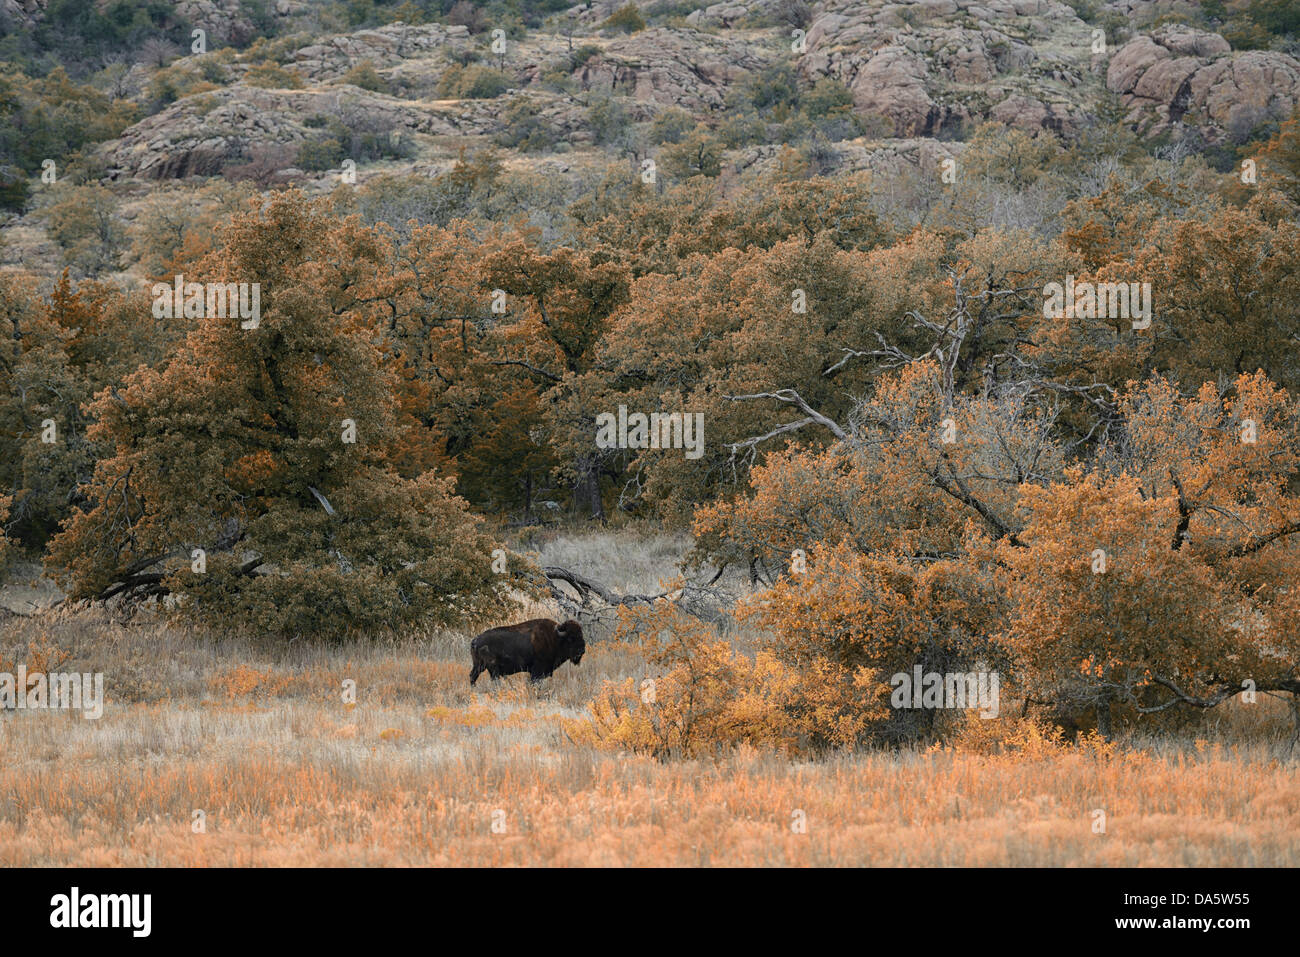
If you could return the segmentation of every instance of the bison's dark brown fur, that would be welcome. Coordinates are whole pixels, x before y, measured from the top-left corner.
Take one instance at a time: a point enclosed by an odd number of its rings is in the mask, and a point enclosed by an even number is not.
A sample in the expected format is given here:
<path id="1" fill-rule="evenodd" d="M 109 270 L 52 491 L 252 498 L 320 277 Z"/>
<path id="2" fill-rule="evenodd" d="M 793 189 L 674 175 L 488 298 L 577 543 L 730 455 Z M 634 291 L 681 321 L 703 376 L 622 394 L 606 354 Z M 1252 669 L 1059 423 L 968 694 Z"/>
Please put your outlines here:
<path id="1" fill-rule="evenodd" d="M 503 675 L 528 671 L 533 681 L 548 677 L 566 660 L 578 665 L 585 651 L 585 643 L 579 622 L 570 620 L 558 625 L 552 620 L 543 618 L 491 629 L 475 637 L 471 643 L 472 669 L 469 682 L 473 685 L 484 670 L 495 680 Z"/>

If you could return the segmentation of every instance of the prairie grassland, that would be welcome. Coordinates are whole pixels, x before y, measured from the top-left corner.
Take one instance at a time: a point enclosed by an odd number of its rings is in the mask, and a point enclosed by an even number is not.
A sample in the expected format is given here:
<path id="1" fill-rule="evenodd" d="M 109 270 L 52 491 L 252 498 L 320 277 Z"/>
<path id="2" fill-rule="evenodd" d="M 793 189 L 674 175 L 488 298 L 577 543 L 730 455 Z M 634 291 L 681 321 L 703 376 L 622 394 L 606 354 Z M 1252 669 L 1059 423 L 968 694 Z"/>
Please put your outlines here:
<path id="1" fill-rule="evenodd" d="M 0 711 L 0 866 L 65 865 L 1087 865 L 1294 865 L 1300 862 L 1300 795 L 1287 708 L 1263 698 L 1254 707 L 1231 703 L 1176 737 L 1129 738 L 1112 754 L 1063 748 L 1014 757 L 947 750 L 851 753 L 807 762 L 743 747 L 712 759 L 664 762 L 577 745 L 565 732 L 603 681 L 641 673 L 641 661 L 594 638 L 580 668 L 565 665 L 550 681 L 531 687 L 523 676 L 468 687 L 467 634 L 435 633 L 345 645 L 275 644 L 248 637 L 203 635 L 142 616 L 122 624 L 105 612 L 81 610 L 0 622 L 0 672 L 17 665 L 104 672 L 108 701 L 100 721 L 54 712 Z M 651 588 L 671 570 L 681 542 L 665 535 L 616 541 L 600 534 L 555 537 L 542 546 L 547 561 L 569 564 L 621 588 Z M 344 679 L 356 681 L 356 705 L 344 703 Z M 1094 833 L 1097 810 L 1105 810 L 1105 833 Z M 203 833 L 195 833 L 195 811 L 204 814 Z"/>

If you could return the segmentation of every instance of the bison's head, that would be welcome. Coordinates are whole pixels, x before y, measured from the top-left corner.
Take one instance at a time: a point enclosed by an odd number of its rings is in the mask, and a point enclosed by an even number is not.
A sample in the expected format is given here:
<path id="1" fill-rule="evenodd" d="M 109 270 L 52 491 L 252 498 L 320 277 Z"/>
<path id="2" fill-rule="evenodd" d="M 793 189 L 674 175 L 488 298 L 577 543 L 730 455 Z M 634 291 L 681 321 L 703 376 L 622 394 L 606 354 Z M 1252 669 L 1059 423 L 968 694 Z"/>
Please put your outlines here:
<path id="1" fill-rule="evenodd" d="M 581 626 L 577 621 L 569 620 L 555 628 L 560 641 L 561 661 L 568 660 L 578 665 L 585 651 L 585 643 Z"/>

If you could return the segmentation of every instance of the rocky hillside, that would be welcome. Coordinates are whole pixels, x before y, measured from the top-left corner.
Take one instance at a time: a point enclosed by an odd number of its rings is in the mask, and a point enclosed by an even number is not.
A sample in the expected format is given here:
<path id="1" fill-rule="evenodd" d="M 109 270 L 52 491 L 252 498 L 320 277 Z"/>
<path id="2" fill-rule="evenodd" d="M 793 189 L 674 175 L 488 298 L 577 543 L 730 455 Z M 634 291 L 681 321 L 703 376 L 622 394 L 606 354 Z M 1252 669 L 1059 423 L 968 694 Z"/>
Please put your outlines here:
<path id="1" fill-rule="evenodd" d="M 1210 21 L 1198 4 L 1125 0 L 1103 4 L 1052 0 L 822 0 L 758 0 L 625 6 L 608 0 L 549 10 L 540 4 L 530 24 L 463 1 L 435 18 L 439 4 L 370 5 L 374 18 L 395 20 L 358 29 L 332 30 L 331 5 L 231 0 L 184 0 L 173 5 L 167 41 L 148 37 L 138 55 L 121 54 L 82 81 L 130 103 L 133 120 L 110 139 L 88 143 L 75 159 L 80 181 L 102 184 L 130 207 L 163 180 L 194 187 L 213 177 L 253 179 L 260 188 L 288 181 L 325 189 L 354 167 L 359 183 L 379 174 L 434 174 L 489 146 L 505 167 L 576 177 L 619 163 L 641 164 L 688 142 L 698 155 L 677 172 L 728 176 L 773 161 L 784 146 L 803 151 L 822 174 L 933 160 L 961 150 L 961 142 L 983 122 L 1070 139 L 1103 122 L 1121 122 L 1149 141 L 1189 140 L 1197 149 L 1239 145 L 1291 115 L 1300 100 L 1300 66 L 1293 37 L 1264 34 L 1264 42 L 1228 41 L 1243 34 L 1242 20 Z M 45 216 L 44 183 L 7 231 L 5 258 L 10 265 L 45 266 L 52 247 L 39 239 Z M 0 0 L 0 22 L 15 35 L 48 36 L 54 11 L 41 0 Z M 203 30 L 202 45 L 183 43 Z M 394 18 L 415 12 L 419 23 Z"/>

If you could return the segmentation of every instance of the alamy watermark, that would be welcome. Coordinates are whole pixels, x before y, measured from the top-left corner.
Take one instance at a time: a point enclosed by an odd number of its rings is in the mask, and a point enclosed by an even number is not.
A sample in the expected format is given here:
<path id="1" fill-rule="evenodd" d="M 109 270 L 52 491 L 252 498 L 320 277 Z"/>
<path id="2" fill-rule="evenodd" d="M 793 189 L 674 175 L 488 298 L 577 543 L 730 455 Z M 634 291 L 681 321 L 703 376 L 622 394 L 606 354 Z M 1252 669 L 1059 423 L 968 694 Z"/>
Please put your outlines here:
<path id="1" fill-rule="evenodd" d="M 924 672 L 921 666 L 917 664 L 912 673 L 900 672 L 891 676 L 890 685 L 895 688 L 891 696 L 891 706 L 897 709 L 980 709 L 980 718 L 996 718 L 999 713 L 999 673 L 982 671 L 959 673 Z"/>
<path id="2" fill-rule="evenodd" d="M 0 672 L 0 710 L 80 710 L 85 719 L 96 720 L 103 715 L 103 673 L 92 673 L 28 672 L 25 665 L 18 665 L 16 673 Z"/>
<path id="3" fill-rule="evenodd" d="M 260 283 L 185 283 L 182 274 L 174 276 L 174 284 L 155 283 L 150 291 L 153 297 L 152 315 L 159 319 L 192 318 L 242 318 L 241 329 L 256 329 L 260 323 Z"/>
<path id="4" fill-rule="evenodd" d="M 599 449 L 684 449 L 686 458 L 692 460 L 700 458 L 704 452 L 703 413 L 628 413 L 626 405 L 619 405 L 617 414 L 605 411 L 596 416 L 596 444 Z"/>
<path id="5" fill-rule="evenodd" d="M 51 899 L 50 927 L 58 929 L 99 928 L 119 928 L 131 930 L 134 937 L 141 938 L 151 936 L 151 893 L 116 894 L 104 894 L 82 893 L 79 887 L 73 886 L 68 894 L 56 894 Z"/>
<path id="6" fill-rule="evenodd" d="M 1130 282 L 1077 283 L 1072 275 L 1067 275 L 1065 283 L 1048 282 L 1043 289 L 1044 300 L 1043 316 L 1049 319 L 1073 318 L 1131 319 L 1133 330 L 1150 328 L 1152 313 L 1151 283 Z"/>

